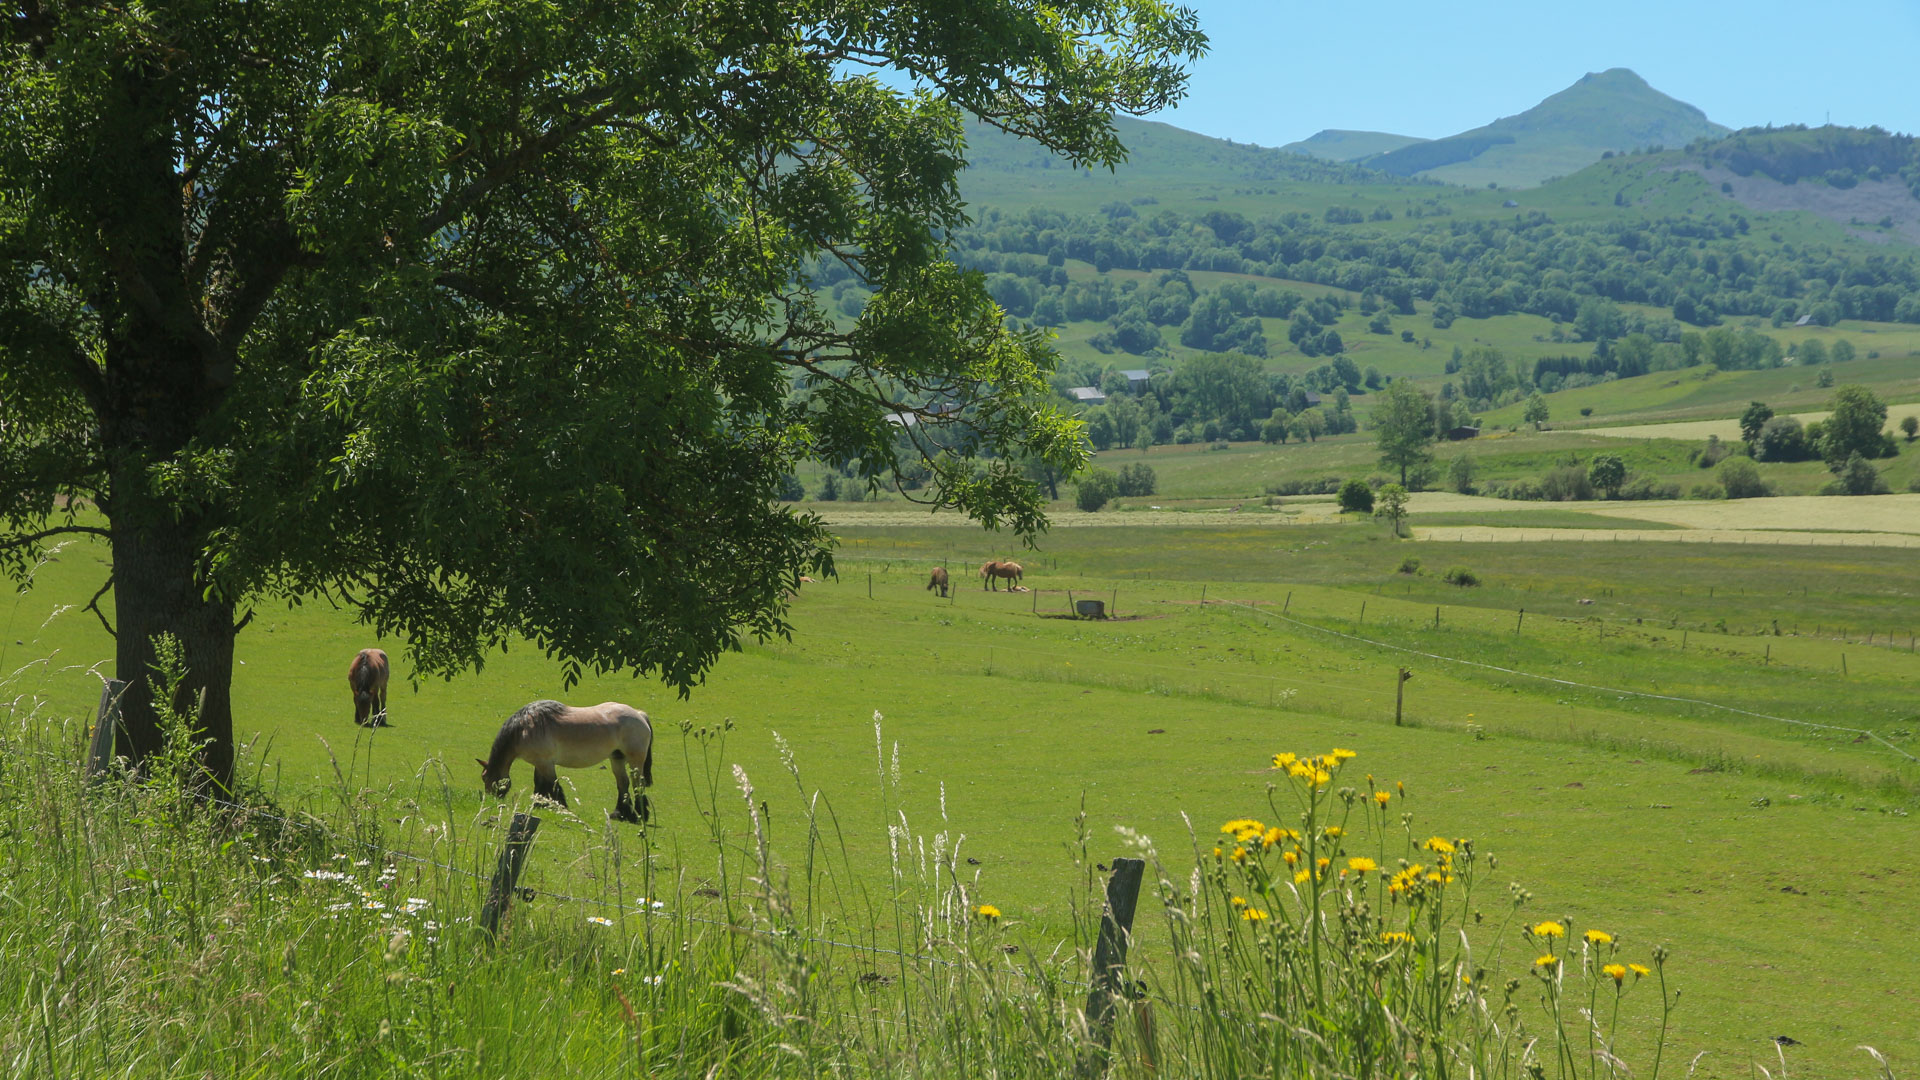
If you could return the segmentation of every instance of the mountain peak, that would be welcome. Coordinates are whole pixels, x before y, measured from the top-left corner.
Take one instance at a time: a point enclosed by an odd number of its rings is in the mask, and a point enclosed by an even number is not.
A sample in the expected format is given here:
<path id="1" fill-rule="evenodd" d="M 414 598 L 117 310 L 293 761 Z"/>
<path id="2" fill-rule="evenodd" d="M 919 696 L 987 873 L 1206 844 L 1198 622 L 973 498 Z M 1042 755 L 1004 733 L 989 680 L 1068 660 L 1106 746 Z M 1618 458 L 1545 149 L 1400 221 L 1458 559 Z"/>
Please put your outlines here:
<path id="1" fill-rule="evenodd" d="M 1454 183 L 1516 187 L 1534 186 L 1554 176 L 1567 175 L 1599 159 L 1607 151 L 1619 152 L 1656 145 L 1681 146 L 1700 136 L 1719 137 L 1730 130 L 1709 120 L 1700 109 L 1661 93 L 1629 68 L 1613 68 L 1588 74 L 1525 111 L 1448 138 L 1408 146 L 1368 158 L 1362 164 L 1400 175 L 1423 175 Z"/>

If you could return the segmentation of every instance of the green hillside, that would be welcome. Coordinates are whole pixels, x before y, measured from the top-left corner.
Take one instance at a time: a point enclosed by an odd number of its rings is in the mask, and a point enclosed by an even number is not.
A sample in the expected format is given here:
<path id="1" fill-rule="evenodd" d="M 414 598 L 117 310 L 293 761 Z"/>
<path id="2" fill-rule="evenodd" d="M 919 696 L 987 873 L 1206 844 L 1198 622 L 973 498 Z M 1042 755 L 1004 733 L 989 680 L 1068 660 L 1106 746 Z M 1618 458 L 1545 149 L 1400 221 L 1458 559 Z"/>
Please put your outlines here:
<path id="1" fill-rule="evenodd" d="M 1629 69 L 1619 68 L 1585 75 L 1575 84 L 1521 113 L 1451 137 L 1414 144 L 1365 159 L 1365 165 L 1400 176 L 1422 176 L 1470 186 L 1533 187 L 1555 176 L 1569 175 L 1601 159 L 1604 153 L 1656 146 L 1679 146 L 1703 137 L 1718 137 L 1730 130 L 1709 120 L 1700 109 L 1662 94 Z"/>
<path id="2" fill-rule="evenodd" d="M 1331 161 L 1352 162 L 1427 141 L 1420 138 L 1383 132 L 1325 129 L 1305 139 L 1281 146 L 1281 150 Z"/>

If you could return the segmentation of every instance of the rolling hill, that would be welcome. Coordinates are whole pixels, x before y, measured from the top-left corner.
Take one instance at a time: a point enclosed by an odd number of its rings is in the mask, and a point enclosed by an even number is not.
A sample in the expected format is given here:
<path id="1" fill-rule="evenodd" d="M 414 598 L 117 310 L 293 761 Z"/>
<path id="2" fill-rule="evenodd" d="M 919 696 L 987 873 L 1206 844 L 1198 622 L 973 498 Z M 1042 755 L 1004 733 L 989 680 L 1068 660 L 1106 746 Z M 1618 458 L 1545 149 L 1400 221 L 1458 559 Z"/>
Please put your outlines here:
<path id="1" fill-rule="evenodd" d="M 1280 148 L 1284 151 L 1327 160 L 1352 163 L 1370 157 L 1401 149 L 1410 145 L 1427 141 L 1420 138 L 1381 132 L 1325 129 L 1306 139 L 1287 144 Z"/>
<path id="2" fill-rule="evenodd" d="M 1730 130 L 1709 120 L 1700 109 L 1660 93 L 1629 69 L 1617 68 L 1585 75 L 1573 85 L 1519 114 L 1446 138 L 1414 143 L 1365 158 L 1359 163 L 1398 176 L 1420 176 L 1468 186 L 1534 187 L 1553 177 L 1569 175 L 1601 159 L 1604 154 L 1654 146 L 1677 147 L 1703 137 L 1718 138 Z"/>

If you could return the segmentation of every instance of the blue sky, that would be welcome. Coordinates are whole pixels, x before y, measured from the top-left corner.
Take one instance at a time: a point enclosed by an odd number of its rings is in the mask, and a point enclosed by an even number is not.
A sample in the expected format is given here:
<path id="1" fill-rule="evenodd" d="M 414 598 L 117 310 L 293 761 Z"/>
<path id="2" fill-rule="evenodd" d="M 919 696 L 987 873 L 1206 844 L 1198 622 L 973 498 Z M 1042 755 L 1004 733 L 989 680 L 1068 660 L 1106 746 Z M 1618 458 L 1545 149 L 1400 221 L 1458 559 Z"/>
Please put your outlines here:
<path id="1" fill-rule="evenodd" d="M 1424 137 L 1446 136 L 1525 109 L 1591 71 L 1630 67 L 1660 91 L 1702 108 L 1712 120 L 1732 127 L 1823 121 L 1920 133 L 1920 89 L 1912 72 L 1920 56 L 1920 0 L 1851 0 L 1836 4 L 1755 0 L 1610 0 L 1603 4 L 1554 0 L 1469 0 L 1446 3 L 1379 0 L 1363 5 L 1242 0 L 1183 0 L 1197 11 L 1212 41 L 1210 54 L 1194 68 L 1189 98 L 1154 118 L 1217 137 L 1275 146 L 1330 128 L 1374 130 Z"/>

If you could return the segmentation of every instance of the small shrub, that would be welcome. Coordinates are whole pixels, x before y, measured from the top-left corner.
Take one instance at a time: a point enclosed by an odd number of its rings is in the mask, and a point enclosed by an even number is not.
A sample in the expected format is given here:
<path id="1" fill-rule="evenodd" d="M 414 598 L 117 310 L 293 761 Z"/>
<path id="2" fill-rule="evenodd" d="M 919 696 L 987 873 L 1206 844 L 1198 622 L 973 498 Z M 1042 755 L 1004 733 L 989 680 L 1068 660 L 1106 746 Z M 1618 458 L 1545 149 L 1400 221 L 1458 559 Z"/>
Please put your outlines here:
<path id="1" fill-rule="evenodd" d="M 1118 480 L 1112 472 L 1102 469 L 1094 469 L 1079 479 L 1076 492 L 1076 507 L 1085 512 L 1097 512 L 1118 495 Z"/>
<path id="2" fill-rule="evenodd" d="M 1348 480 L 1339 488 L 1338 495 L 1339 506 L 1343 512 L 1369 513 L 1373 510 L 1374 492 L 1364 480 L 1353 478 Z"/>
<path id="3" fill-rule="evenodd" d="M 1579 412 L 1582 417 L 1590 417 L 1594 411 L 1592 406 L 1584 406 L 1579 409 Z"/>
<path id="4" fill-rule="evenodd" d="M 1727 499 L 1742 499 L 1770 496 L 1773 492 L 1761 478 L 1758 470 L 1751 460 L 1741 457 L 1726 460 L 1719 469 L 1719 478 Z"/>
<path id="5" fill-rule="evenodd" d="M 1410 556 L 1402 560 L 1397 572 L 1404 575 L 1414 575 L 1419 572 L 1421 565 L 1421 560 L 1417 557 Z"/>
<path id="6" fill-rule="evenodd" d="M 1448 569 L 1443 576 L 1443 582 L 1461 587 L 1474 587 L 1482 583 L 1477 575 L 1468 568 L 1461 566 L 1455 566 Z"/>
<path id="7" fill-rule="evenodd" d="M 1594 498 L 1594 486 L 1587 469 L 1577 465 L 1566 465 L 1549 470 L 1541 479 L 1539 486 L 1541 497 L 1549 501 L 1586 501 Z"/>
<path id="8" fill-rule="evenodd" d="M 1152 467 L 1143 463 L 1122 466 L 1117 475 L 1117 494 L 1123 497 L 1146 496 L 1156 494 L 1157 478 Z"/>

